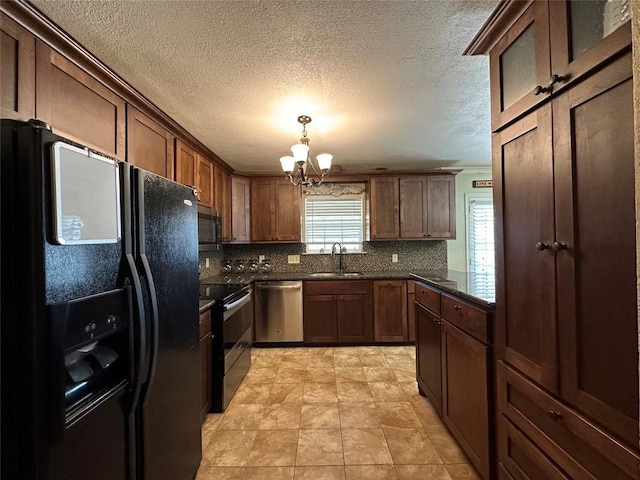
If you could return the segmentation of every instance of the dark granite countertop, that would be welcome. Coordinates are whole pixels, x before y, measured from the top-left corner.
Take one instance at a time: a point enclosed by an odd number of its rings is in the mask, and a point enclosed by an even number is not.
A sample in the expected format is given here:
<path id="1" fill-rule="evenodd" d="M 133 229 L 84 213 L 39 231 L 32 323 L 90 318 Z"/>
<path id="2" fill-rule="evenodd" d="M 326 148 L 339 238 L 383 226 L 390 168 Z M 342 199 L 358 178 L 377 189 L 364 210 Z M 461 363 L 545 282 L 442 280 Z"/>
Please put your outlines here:
<path id="1" fill-rule="evenodd" d="M 362 272 L 362 276 L 352 277 L 343 277 L 339 276 L 319 278 L 304 272 L 273 272 L 265 274 L 261 273 L 251 274 L 247 273 L 241 274 L 235 273 L 223 274 L 201 279 L 201 283 L 219 284 L 232 283 L 241 283 L 246 284 L 258 281 L 305 280 L 321 281 L 346 279 L 351 280 L 402 279 L 410 279 L 423 281 L 441 290 L 455 295 L 486 308 L 493 308 L 495 303 L 494 295 L 487 293 L 484 287 L 488 282 L 493 282 L 493 278 L 483 273 L 464 272 L 451 270 L 437 271 L 417 271 L 372 271 Z"/>
<path id="2" fill-rule="evenodd" d="M 413 279 L 421 281 L 434 286 L 442 291 L 447 292 L 469 301 L 485 308 L 493 309 L 495 305 L 495 289 L 494 287 L 495 277 L 486 273 L 470 272 L 466 272 L 451 270 L 436 272 L 412 271 L 411 276 Z M 492 288 L 485 288 L 488 284 Z"/>

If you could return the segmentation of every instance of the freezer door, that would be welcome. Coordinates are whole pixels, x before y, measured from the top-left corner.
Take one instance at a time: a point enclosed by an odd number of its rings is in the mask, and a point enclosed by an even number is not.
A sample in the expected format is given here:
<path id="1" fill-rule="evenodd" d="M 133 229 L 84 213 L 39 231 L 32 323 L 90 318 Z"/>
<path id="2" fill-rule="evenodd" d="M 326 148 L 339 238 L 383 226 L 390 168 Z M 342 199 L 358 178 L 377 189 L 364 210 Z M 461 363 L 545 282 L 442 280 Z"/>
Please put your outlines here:
<path id="1" fill-rule="evenodd" d="M 142 453 L 139 479 L 194 478 L 201 459 L 200 366 L 198 319 L 199 282 L 198 271 L 197 199 L 193 189 L 142 170 L 134 169 L 134 191 L 136 235 L 135 253 L 139 271 L 147 292 L 147 305 L 149 332 L 149 367 L 143 393 L 142 408 L 139 413 Z"/>

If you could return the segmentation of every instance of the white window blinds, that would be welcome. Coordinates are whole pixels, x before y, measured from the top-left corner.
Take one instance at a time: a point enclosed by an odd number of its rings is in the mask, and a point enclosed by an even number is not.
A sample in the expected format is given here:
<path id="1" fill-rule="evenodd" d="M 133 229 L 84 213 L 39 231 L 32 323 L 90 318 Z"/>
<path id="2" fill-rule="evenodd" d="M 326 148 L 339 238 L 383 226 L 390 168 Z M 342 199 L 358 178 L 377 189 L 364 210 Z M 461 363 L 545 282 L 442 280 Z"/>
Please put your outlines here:
<path id="1" fill-rule="evenodd" d="M 307 253 L 329 253 L 333 244 L 339 241 L 346 253 L 361 252 L 364 234 L 363 219 L 363 196 L 344 196 L 338 197 L 312 196 L 305 198 L 305 207 L 304 226 Z"/>
<path id="2" fill-rule="evenodd" d="M 491 197 L 479 197 L 475 198 L 468 198 L 468 223 L 467 228 L 469 264 L 471 286 L 475 294 L 480 294 L 485 298 L 491 298 L 495 296 L 495 260 L 493 203 Z"/>

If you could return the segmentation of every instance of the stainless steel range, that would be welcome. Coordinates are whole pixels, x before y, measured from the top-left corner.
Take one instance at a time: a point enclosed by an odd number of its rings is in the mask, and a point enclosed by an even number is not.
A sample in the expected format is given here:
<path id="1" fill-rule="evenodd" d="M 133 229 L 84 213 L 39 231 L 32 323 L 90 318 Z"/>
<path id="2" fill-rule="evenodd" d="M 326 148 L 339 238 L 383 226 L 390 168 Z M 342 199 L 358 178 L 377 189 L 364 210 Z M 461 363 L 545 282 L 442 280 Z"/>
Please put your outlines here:
<path id="1" fill-rule="evenodd" d="M 212 299 L 216 301 L 212 309 L 212 401 L 211 412 L 223 412 L 252 364 L 250 353 L 252 343 L 253 307 L 252 287 L 240 284 L 201 284 L 200 293 L 200 299 Z"/>

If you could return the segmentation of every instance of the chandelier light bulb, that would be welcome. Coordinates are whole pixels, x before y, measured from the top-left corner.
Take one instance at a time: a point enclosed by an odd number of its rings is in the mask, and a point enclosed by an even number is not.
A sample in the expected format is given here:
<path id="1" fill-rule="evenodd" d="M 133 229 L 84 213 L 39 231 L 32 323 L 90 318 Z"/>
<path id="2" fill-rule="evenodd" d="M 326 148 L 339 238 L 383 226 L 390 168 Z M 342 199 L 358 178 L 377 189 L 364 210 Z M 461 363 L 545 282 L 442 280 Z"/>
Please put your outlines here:
<path id="1" fill-rule="evenodd" d="M 318 160 L 318 165 L 321 170 L 328 170 L 331 168 L 331 164 L 333 156 L 327 153 L 323 153 L 316 156 L 317 162 Z"/>
<path id="2" fill-rule="evenodd" d="M 284 156 L 280 158 L 282 169 L 286 174 L 289 174 L 294 171 L 295 161 L 294 157 L 290 156 Z"/>
<path id="3" fill-rule="evenodd" d="M 307 160 L 309 150 L 309 146 L 299 143 L 292 146 L 291 149 L 296 162 L 303 162 Z"/>

